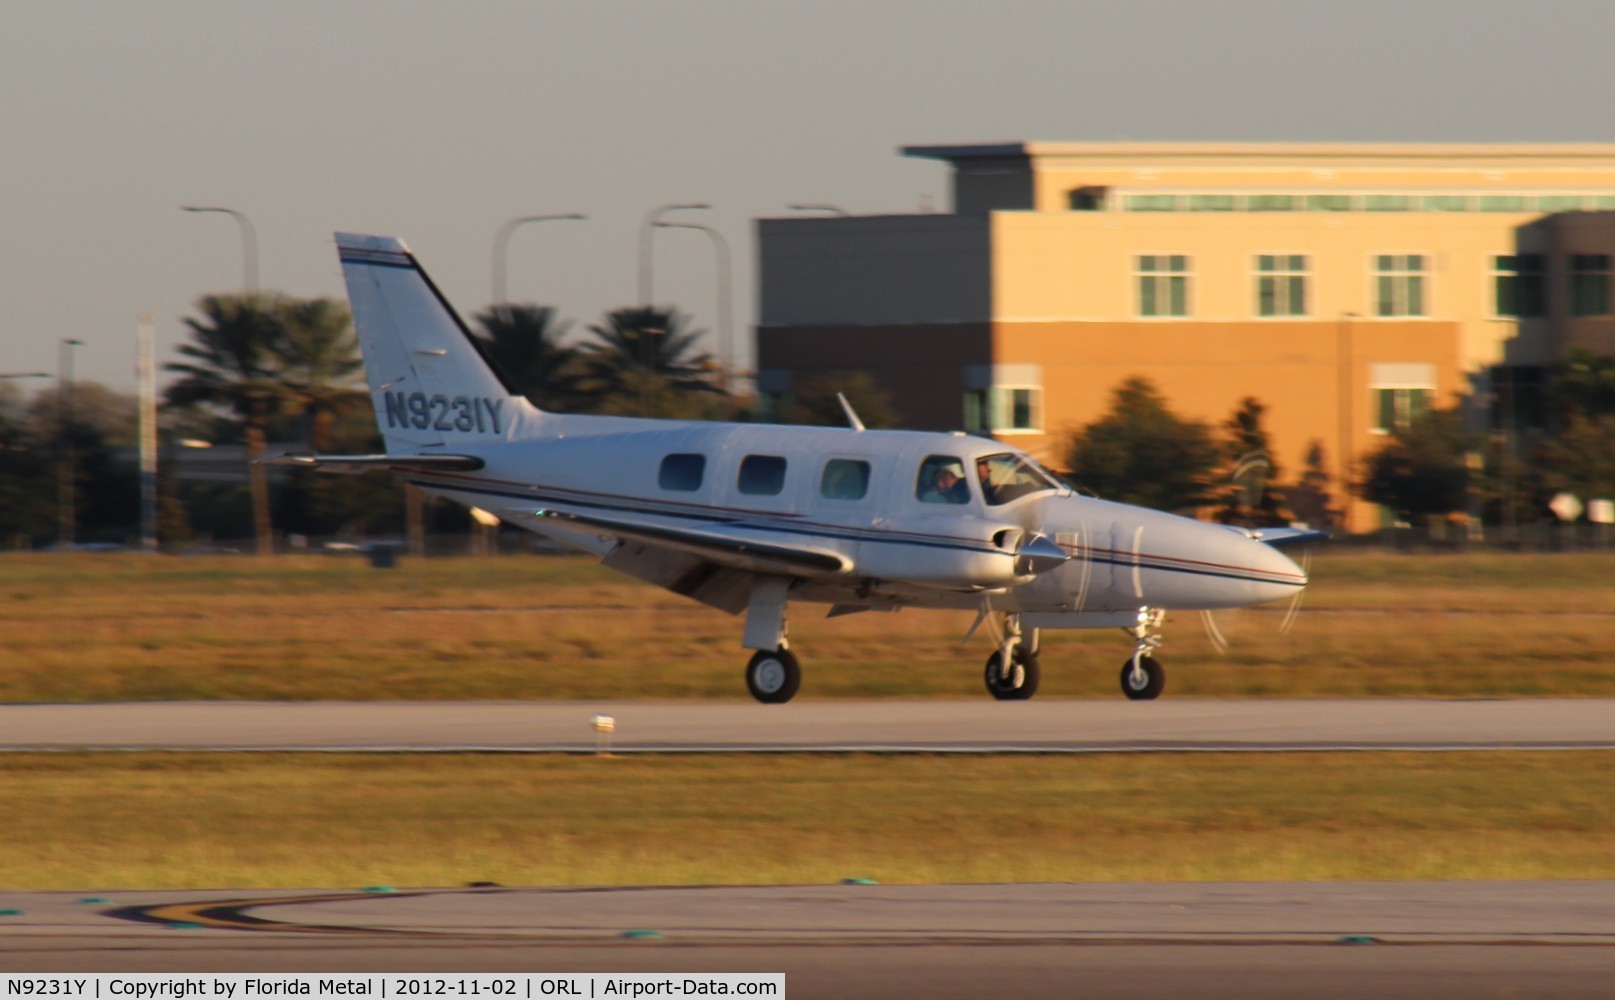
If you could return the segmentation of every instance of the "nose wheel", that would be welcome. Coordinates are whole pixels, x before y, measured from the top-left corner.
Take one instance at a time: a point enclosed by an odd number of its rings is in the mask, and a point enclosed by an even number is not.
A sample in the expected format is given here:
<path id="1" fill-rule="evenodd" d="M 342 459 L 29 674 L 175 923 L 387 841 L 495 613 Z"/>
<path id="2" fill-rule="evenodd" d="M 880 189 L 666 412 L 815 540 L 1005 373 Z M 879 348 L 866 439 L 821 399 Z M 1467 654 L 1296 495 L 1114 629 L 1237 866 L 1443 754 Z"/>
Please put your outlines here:
<path id="1" fill-rule="evenodd" d="M 1164 669 L 1156 659 L 1143 653 L 1136 654 L 1123 664 L 1120 676 L 1121 689 L 1129 700 L 1153 700 L 1159 696 L 1164 688 L 1165 678 Z"/>
<path id="2" fill-rule="evenodd" d="M 1136 625 L 1123 630 L 1137 642 L 1134 653 L 1123 665 L 1120 676 L 1120 682 L 1123 693 L 1130 700 L 1152 700 L 1158 697 L 1164 688 L 1165 670 L 1151 654 L 1163 641 L 1155 632 L 1164 621 L 1164 609 L 1144 607 L 1139 609 Z"/>

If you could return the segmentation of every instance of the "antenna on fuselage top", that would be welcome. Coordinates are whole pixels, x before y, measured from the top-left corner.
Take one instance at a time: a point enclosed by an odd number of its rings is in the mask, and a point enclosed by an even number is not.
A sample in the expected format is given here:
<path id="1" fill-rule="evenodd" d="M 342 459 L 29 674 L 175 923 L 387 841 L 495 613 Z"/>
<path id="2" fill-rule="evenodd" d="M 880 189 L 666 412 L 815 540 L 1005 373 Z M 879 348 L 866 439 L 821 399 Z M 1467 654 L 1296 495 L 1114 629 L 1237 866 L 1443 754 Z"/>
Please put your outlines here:
<path id="1" fill-rule="evenodd" d="M 856 431 L 864 431 L 866 428 L 856 413 L 854 409 L 843 393 L 838 392 L 836 396 L 848 420 L 850 428 Z"/>

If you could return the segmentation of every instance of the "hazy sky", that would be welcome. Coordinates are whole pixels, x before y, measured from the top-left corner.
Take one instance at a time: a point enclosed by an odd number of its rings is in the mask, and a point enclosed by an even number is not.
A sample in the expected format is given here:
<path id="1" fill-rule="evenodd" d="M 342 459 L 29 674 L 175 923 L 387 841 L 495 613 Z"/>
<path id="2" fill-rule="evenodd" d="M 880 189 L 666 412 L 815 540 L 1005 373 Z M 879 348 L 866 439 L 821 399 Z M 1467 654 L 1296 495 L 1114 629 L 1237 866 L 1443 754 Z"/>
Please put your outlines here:
<path id="1" fill-rule="evenodd" d="M 734 249 L 737 329 L 754 316 L 752 218 L 785 214 L 788 202 L 833 202 L 855 213 L 910 212 L 928 200 L 947 205 L 943 165 L 896 155 L 903 144 L 1038 140 L 1615 141 L 1615 3 L 1575 2 L 1152 2 L 917 2 L 913 0 L 458 2 L 0 0 L 0 372 L 56 370 L 59 339 L 79 337 L 79 375 L 131 389 L 136 315 L 155 315 L 164 359 L 184 337 L 183 320 L 197 296 L 241 287 L 241 239 L 230 217 L 181 213 L 180 204 L 224 205 L 247 213 L 258 229 L 262 285 L 301 296 L 343 295 L 330 233 L 337 229 L 402 235 L 465 315 L 489 302 L 491 240 L 513 215 L 583 211 L 590 220 L 525 226 L 510 247 L 510 298 L 557 304 L 579 334 L 606 309 L 634 301 L 638 223 L 652 206 L 707 200 L 715 210 L 688 214 L 722 230 Z M 663 231 L 656 239 L 656 296 L 716 325 L 713 252 L 702 233 Z"/>

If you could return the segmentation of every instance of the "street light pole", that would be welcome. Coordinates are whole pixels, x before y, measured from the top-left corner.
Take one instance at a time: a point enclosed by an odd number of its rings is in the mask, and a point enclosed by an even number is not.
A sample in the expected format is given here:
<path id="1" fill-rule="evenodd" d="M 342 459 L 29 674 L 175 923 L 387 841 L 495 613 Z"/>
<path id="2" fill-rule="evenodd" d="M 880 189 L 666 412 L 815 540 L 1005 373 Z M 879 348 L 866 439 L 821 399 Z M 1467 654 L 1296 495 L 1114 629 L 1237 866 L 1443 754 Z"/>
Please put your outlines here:
<path id="1" fill-rule="evenodd" d="M 727 242 L 717 230 L 709 226 L 699 224 L 671 222 L 656 222 L 655 227 L 662 228 L 697 230 L 706 234 L 711 239 L 714 249 L 717 286 L 719 325 L 719 362 L 723 390 L 726 396 L 730 394 L 730 376 L 733 369 L 732 290 L 732 273 L 731 256 Z"/>
<path id="2" fill-rule="evenodd" d="M 181 206 L 183 211 L 197 213 L 220 213 L 229 215 L 234 218 L 240 227 L 243 246 L 243 262 L 244 290 L 249 294 L 255 295 L 259 291 L 257 239 L 255 228 L 245 214 L 229 208 L 206 206 Z"/>
<path id="3" fill-rule="evenodd" d="M 506 265 L 509 242 L 513 233 L 519 226 L 530 223 L 559 220 L 586 220 L 586 215 L 575 213 L 532 215 L 513 218 L 504 223 L 497 232 L 493 243 L 492 260 L 492 301 L 494 305 L 504 304 L 507 300 L 507 269 Z"/>
<path id="4" fill-rule="evenodd" d="M 1354 354 L 1352 340 L 1352 322 L 1360 317 L 1355 313 L 1345 312 L 1341 316 L 1338 328 L 1338 410 L 1340 446 L 1338 460 L 1340 472 L 1338 487 L 1341 499 L 1342 530 L 1348 530 L 1351 503 L 1350 494 L 1350 480 L 1353 419 L 1352 397 L 1354 390 Z"/>
<path id="5" fill-rule="evenodd" d="M 59 444 L 58 466 L 59 482 L 59 505 L 58 548 L 65 550 L 74 545 L 76 524 L 75 467 L 76 463 L 72 435 L 74 377 L 73 373 L 74 347 L 83 345 L 83 340 L 64 338 L 59 345 L 59 374 L 57 400 Z"/>
<path id="6" fill-rule="evenodd" d="M 712 208 L 708 203 L 680 203 L 659 206 L 646 215 L 642 223 L 639 241 L 639 299 L 642 306 L 648 309 L 653 305 L 652 276 L 652 233 L 661 216 L 668 212 L 679 210 L 704 210 Z"/>

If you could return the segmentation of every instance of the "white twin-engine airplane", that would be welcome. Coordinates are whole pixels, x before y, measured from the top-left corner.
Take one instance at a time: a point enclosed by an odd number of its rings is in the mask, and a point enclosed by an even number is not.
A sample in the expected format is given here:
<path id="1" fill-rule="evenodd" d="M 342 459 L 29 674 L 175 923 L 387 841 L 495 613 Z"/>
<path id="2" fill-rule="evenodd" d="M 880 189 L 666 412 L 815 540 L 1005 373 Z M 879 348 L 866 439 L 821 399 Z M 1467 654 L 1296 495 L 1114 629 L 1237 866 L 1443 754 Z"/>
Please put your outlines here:
<path id="1" fill-rule="evenodd" d="M 786 702 L 799 690 L 801 668 L 786 639 L 788 602 L 828 603 L 830 616 L 913 607 L 976 610 L 968 638 L 985 620 L 998 643 L 985 668 L 986 688 L 996 700 L 1030 699 L 1039 684 L 1038 633 L 1045 628 L 1123 627 L 1137 643 L 1121 672 L 1121 689 L 1130 699 L 1153 699 L 1163 690 L 1164 670 L 1152 655 L 1166 611 L 1233 608 L 1293 597 L 1307 584 L 1307 575 L 1274 545 L 1323 537 L 1300 529 L 1253 532 L 1076 495 L 1026 454 L 1001 443 L 960 433 L 865 430 L 848 406 L 848 429 L 686 421 L 547 413 L 510 389 L 402 240 L 337 233 L 338 248 L 386 455 L 286 455 L 271 461 L 348 472 L 388 468 L 409 482 L 601 558 L 604 565 L 733 614 L 745 613 L 743 646 L 757 651 L 744 672 L 751 694 L 761 702 Z"/>

